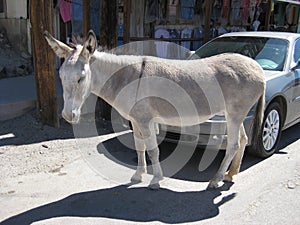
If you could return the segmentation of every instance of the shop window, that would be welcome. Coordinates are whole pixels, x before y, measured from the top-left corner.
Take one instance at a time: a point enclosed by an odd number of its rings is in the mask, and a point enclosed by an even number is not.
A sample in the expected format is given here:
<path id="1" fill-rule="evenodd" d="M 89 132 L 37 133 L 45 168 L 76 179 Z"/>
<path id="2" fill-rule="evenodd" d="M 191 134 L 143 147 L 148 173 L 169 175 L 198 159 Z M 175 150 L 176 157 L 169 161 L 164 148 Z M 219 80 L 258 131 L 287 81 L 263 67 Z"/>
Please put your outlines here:
<path id="1" fill-rule="evenodd" d="M 0 13 L 5 13 L 6 9 L 5 4 L 5 0 L 0 0 Z"/>
<path id="2" fill-rule="evenodd" d="M 6 5 L 6 0 L 0 0 L 0 18 L 6 18 L 6 14 L 7 10 Z"/>

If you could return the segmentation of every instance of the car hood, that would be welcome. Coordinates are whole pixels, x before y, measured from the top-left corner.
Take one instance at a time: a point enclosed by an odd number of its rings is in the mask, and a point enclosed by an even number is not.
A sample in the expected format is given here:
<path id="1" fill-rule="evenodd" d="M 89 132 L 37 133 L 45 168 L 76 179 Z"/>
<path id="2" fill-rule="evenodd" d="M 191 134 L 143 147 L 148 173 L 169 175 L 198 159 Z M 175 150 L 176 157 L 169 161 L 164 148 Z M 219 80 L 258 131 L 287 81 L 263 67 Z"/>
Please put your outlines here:
<path id="1" fill-rule="evenodd" d="M 278 71 L 264 70 L 265 74 L 266 80 L 267 81 L 271 79 L 273 79 L 279 76 L 281 76 L 287 73 L 288 72 L 282 71 Z"/>

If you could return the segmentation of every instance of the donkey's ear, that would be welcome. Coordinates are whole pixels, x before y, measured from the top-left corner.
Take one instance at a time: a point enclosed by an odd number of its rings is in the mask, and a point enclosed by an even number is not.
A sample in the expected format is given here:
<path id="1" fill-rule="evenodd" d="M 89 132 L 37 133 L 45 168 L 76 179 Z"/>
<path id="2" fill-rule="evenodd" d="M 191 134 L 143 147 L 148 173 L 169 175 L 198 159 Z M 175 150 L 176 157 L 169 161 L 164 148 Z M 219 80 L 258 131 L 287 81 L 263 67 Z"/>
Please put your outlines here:
<path id="1" fill-rule="evenodd" d="M 44 34 L 45 38 L 47 41 L 49 45 L 53 50 L 58 57 L 62 58 L 66 58 L 70 55 L 73 50 L 72 48 L 58 40 L 56 40 L 53 36 L 52 37 L 48 31 L 45 31 Z"/>
<path id="2" fill-rule="evenodd" d="M 84 58 L 89 59 L 89 56 L 93 54 L 95 51 L 97 47 L 97 39 L 95 34 L 91 29 L 88 34 L 85 42 L 83 46 L 83 50 L 82 50 L 81 54 Z"/>

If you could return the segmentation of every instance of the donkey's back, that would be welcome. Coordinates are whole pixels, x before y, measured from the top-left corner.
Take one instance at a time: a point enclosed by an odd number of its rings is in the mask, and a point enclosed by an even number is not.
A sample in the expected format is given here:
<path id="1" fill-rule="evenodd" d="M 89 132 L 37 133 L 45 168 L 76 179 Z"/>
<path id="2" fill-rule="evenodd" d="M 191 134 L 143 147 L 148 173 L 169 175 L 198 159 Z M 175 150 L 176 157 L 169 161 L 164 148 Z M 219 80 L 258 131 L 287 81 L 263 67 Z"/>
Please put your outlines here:
<path id="1" fill-rule="evenodd" d="M 171 125 L 184 126 L 198 124 L 221 112 L 232 114 L 245 115 L 264 92 L 265 81 L 264 77 L 264 73 L 258 63 L 247 57 L 237 54 L 229 53 L 231 54 L 223 54 L 203 59 L 191 60 L 166 60 L 153 57 L 143 57 L 144 68 L 139 74 L 141 79 L 137 93 L 143 100 L 136 105 L 137 111 L 137 115 L 132 115 L 138 117 L 147 115 L 152 118 L 161 118 L 167 124 Z M 178 108 L 183 109 L 178 113 Z M 144 109 L 145 113 L 140 114 Z M 132 113 L 136 112 L 133 109 Z"/>

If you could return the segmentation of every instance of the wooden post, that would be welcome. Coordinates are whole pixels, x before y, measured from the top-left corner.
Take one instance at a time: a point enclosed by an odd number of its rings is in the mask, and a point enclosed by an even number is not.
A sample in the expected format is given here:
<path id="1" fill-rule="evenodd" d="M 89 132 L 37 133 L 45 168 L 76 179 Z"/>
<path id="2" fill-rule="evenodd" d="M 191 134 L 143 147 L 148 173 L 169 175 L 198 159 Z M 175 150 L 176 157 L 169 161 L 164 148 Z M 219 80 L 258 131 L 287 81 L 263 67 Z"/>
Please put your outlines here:
<path id="1" fill-rule="evenodd" d="M 37 101 L 37 107 L 43 123 L 56 127 L 60 126 L 59 125 L 58 108 L 57 99 L 56 74 L 55 67 L 54 54 L 52 50 L 48 45 L 45 39 L 43 34 L 46 29 L 53 34 L 53 1 L 45 0 L 30 0 L 30 11 L 31 29 L 33 46 L 34 68 L 35 79 L 36 83 Z"/>
<path id="2" fill-rule="evenodd" d="M 204 33 L 204 43 L 208 42 L 210 38 L 210 31 L 211 15 L 212 5 L 212 1 L 208 0 L 205 0 L 205 16 Z"/>
<path id="3" fill-rule="evenodd" d="M 124 0 L 124 26 L 123 39 L 123 43 L 126 44 L 130 42 L 130 24 L 131 8 L 131 0 Z"/>
<path id="4" fill-rule="evenodd" d="M 117 47 L 117 25 L 118 7 L 117 0 L 101 0 L 100 4 L 100 8 L 101 12 L 100 11 L 101 16 L 100 23 L 100 45 L 105 48 L 110 49 Z"/>
<path id="5" fill-rule="evenodd" d="M 91 26 L 90 25 L 90 0 L 82 0 L 82 8 L 83 24 L 83 36 L 86 36 L 88 32 L 89 31 Z"/>
<path id="6" fill-rule="evenodd" d="M 114 48 L 117 47 L 117 40 L 118 36 L 117 36 L 118 14 L 118 5 L 117 0 L 100 0 L 100 41 L 99 39 L 100 44 L 104 49 L 108 49 L 109 50 Z M 111 118 L 111 106 L 109 105 L 104 101 L 103 100 L 99 100 L 98 102 L 98 106 L 101 116 L 102 117 L 108 120 L 112 119 Z"/>

